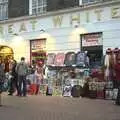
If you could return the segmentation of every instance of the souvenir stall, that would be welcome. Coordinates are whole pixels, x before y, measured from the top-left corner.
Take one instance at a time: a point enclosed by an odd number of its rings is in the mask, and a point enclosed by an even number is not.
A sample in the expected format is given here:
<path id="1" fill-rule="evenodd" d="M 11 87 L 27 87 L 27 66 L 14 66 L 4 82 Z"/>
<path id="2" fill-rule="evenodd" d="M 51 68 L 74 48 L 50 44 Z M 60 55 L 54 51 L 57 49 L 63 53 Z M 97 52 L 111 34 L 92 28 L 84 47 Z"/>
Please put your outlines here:
<path id="1" fill-rule="evenodd" d="M 90 79 L 88 83 L 89 85 L 89 93 L 88 97 L 93 98 L 103 99 L 110 100 L 115 100 L 117 97 L 119 85 L 119 78 L 117 78 L 117 74 L 116 70 L 120 71 L 120 69 L 117 67 L 119 66 L 118 63 L 120 52 L 120 50 L 117 48 L 116 48 L 113 50 L 109 48 L 106 51 L 106 53 L 103 60 L 104 62 L 103 61 L 103 66 L 100 66 L 102 67 L 96 69 L 92 69 L 90 75 L 89 79 Z"/>
<path id="2" fill-rule="evenodd" d="M 69 52 L 65 54 L 63 53 L 59 53 L 55 55 L 56 54 L 52 54 L 54 53 L 48 54 L 47 65 L 48 70 L 47 71 L 47 75 L 46 75 L 48 80 L 48 87 L 51 88 L 50 86 L 52 86 L 53 90 L 52 91 L 55 96 L 57 95 L 70 96 L 72 95 L 73 97 L 76 96 L 80 97 L 80 93 L 82 93 L 82 88 L 84 84 L 85 77 L 89 76 L 89 71 L 88 64 L 89 66 L 88 59 L 86 62 L 86 53 L 84 52 L 78 52 L 77 54 L 73 52 Z M 80 92 L 75 92 L 75 91 L 79 91 Z"/>

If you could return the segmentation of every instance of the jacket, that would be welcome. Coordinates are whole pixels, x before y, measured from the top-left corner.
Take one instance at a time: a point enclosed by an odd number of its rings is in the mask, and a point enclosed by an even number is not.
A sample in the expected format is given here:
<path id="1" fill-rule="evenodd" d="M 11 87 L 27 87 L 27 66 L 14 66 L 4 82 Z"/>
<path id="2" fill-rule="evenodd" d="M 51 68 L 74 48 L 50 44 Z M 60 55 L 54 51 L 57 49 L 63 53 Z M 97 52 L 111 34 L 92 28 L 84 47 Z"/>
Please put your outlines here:
<path id="1" fill-rule="evenodd" d="M 19 75 L 23 76 L 28 74 L 28 67 L 26 63 L 23 63 L 21 62 L 17 64 L 16 69 L 16 73 Z"/>

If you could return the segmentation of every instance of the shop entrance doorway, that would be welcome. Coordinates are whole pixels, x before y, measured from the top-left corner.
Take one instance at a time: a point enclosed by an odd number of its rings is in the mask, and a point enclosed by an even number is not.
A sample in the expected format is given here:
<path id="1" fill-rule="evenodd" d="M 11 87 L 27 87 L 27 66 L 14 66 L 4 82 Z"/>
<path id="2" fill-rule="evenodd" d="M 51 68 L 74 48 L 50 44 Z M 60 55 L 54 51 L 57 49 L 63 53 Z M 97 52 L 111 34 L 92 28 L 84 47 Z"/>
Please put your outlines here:
<path id="1" fill-rule="evenodd" d="M 44 63 L 46 59 L 46 39 L 36 39 L 34 40 L 30 40 L 30 58 L 31 64 L 35 63 L 39 63 L 39 62 L 43 64 L 44 64 Z"/>
<path id="2" fill-rule="evenodd" d="M 101 66 L 101 63 L 103 55 L 103 46 L 102 33 L 100 32 L 98 33 L 90 33 L 81 35 L 81 50 L 83 51 L 87 51 L 87 52 L 89 59 L 90 63 L 90 67 L 93 67 L 91 68 Z"/>
<path id="3" fill-rule="evenodd" d="M 92 47 L 85 47 L 81 48 L 84 50 L 82 51 L 88 51 L 87 55 L 88 55 L 90 63 L 90 65 L 93 69 L 93 67 L 101 66 L 101 64 L 103 53 L 103 46 L 96 46 Z"/>

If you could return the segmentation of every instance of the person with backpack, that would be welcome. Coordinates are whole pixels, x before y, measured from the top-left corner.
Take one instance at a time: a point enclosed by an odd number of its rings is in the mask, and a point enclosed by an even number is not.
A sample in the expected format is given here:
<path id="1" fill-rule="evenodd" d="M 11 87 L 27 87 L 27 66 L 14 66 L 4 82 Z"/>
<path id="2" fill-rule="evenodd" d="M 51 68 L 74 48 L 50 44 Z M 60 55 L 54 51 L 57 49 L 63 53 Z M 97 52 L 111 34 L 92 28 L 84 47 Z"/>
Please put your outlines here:
<path id="1" fill-rule="evenodd" d="M 21 95 L 26 96 L 27 92 L 26 88 L 27 90 L 26 85 L 26 77 L 28 73 L 28 67 L 26 63 L 25 62 L 25 58 L 23 57 L 21 57 L 21 62 L 17 64 L 16 69 L 16 70 L 18 77 L 18 96 L 23 96 Z M 23 85 L 23 91 L 22 88 L 22 83 Z"/>

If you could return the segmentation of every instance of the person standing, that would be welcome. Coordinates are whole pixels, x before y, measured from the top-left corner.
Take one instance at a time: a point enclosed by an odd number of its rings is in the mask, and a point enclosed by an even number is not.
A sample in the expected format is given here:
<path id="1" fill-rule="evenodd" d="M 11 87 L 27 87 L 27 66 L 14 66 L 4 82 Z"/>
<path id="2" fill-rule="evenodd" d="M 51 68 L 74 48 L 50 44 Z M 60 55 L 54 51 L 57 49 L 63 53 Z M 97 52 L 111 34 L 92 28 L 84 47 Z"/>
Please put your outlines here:
<path id="1" fill-rule="evenodd" d="M 120 53 L 118 57 L 117 55 L 117 61 L 114 67 L 115 71 L 116 82 L 114 83 L 117 85 L 115 85 L 118 89 L 118 93 L 116 101 L 117 106 L 118 105 L 120 105 Z"/>
<path id="2" fill-rule="evenodd" d="M 5 78 L 4 68 L 2 62 L 1 58 L 0 61 L 0 107 L 2 105 L 1 102 L 1 96 L 3 89 L 2 90 L 4 82 Z"/>
<path id="3" fill-rule="evenodd" d="M 16 67 L 17 63 L 16 60 L 13 60 L 12 63 L 11 71 L 12 79 L 11 77 L 10 88 L 8 96 L 9 95 L 13 95 L 15 89 L 16 87 L 17 93 L 18 96 L 18 82 L 17 78 Z"/>
<path id="4" fill-rule="evenodd" d="M 35 92 L 36 96 L 39 92 L 40 85 L 43 83 L 43 69 L 41 64 L 38 64 L 36 67 L 35 75 L 36 87 L 36 94 Z"/>
<path id="5" fill-rule="evenodd" d="M 28 67 L 26 63 L 25 62 L 25 58 L 23 57 L 21 57 L 21 62 L 17 64 L 16 69 L 16 70 L 18 77 L 18 96 L 23 96 L 21 95 L 26 96 L 27 92 L 26 87 L 26 76 L 28 72 Z M 23 85 L 23 91 L 22 88 L 22 83 Z"/>

